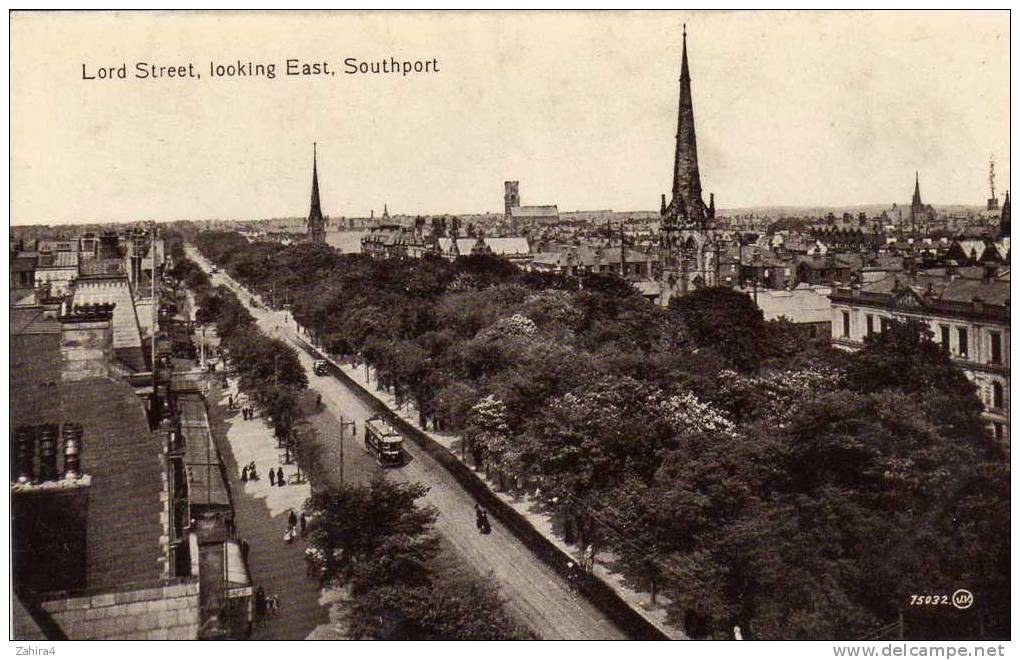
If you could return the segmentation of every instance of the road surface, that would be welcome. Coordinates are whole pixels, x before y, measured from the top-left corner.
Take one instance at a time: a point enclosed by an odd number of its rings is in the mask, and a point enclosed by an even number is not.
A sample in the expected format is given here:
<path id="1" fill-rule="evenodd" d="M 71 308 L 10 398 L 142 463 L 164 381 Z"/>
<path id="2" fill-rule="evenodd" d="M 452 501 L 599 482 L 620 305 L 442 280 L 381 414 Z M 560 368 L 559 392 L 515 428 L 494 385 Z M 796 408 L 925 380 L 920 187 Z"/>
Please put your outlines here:
<path id="1" fill-rule="evenodd" d="M 626 639 L 625 633 L 587 600 L 574 594 L 567 583 L 536 556 L 493 516 L 491 535 L 480 535 L 475 524 L 475 501 L 446 470 L 412 442 L 404 444 L 411 458 L 405 467 L 386 471 L 391 478 L 426 484 L 430 489 L 424 500 L 440 511 L 435 528 L 478 573 L 491 575 L 498 584 L 511 612 L 545 640 L 583 640 Z M 251 307 L 251 297 L 232 278 L 221 272 L 211 276 L 214 285 L 224 284 L 235 292 L 266 334 L 285 339 L 295 346 L 308 375 L 310 388 L 322 395 L 324 403 L 345 421 L 355 420 L 359 431 L 364 428 L 364 421 L 373 414 L 344 383 L 331 376 L 315 376 L 312 369 L 313 359 L 295 343 L 295 326 L 287 313 Z M 211 274 L 211 264 L 189 245 L 186 250 L 189 257 Z M 347 435 L 345 453 L 365 451 Z"/>

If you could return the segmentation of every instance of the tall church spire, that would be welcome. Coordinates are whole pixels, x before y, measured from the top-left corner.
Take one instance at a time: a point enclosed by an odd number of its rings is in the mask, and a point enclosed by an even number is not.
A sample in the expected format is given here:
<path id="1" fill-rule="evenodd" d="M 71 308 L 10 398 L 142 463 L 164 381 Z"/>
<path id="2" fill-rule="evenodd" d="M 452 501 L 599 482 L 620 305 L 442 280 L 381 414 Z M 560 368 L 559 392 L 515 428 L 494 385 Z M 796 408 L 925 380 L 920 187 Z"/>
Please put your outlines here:
<path id="1" fill-rule="evenodd" d="M 680 82 L 680 87 L 673 184 L 672 189 L 672 201 L 668 210 L 680 223 L 702 224 L 706 216 L 706 208 L 703 201 L 698 162 L 690 74 L 688 60 L 686 26 L 684 25 Z M 682 205 L 690 216 L 688 218 L 678 217 Z"/>
<path id="2" fill-rule="evenodd" d="M 913 195 L 912 202 L 912 206 L 923 206 L 921 199 L 919 187 L 919 173 L 915 170 L 915 189 Z"/>
<path id="3" fill-rule="evenodd" d="M 314 243 L 325 243 L 325 234 L 324 219 L 321 210 L 320 204 L 319 187 L 317 177 L 317 144 L 313 142 L 313 174 L 310 209 L 307 223 L 307 227 L 310 240 Z"/>

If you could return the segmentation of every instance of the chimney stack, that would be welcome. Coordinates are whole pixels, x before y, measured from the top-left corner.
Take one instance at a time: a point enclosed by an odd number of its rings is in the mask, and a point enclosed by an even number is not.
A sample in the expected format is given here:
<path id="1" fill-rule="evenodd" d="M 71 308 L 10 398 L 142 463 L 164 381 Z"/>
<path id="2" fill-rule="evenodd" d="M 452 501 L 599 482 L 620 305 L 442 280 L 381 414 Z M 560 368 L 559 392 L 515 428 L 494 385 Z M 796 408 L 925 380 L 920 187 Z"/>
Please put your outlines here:
<path id="1" fill-rule="evenodd" d="M 39 449 L 40 462 L 39 477 L 41 481 L 55 481 L 59 479 L 57 468 L 57 453 L 58 427 L 54 424 L 46 424 L 38 427 L 37 434 Z"/>
<path id="2" fill-rule="evenodd" d="M 13 475 L 12 481 L 22 484 L 32 483 L 35 479 L 34 461 L 36 440 L 34 427 L 22 426 L 14 430 L 14 460 L 12 465 Z"/>
<path id="3" fill-rule="evenodd" d="M 64 472 L 65 479 L 76 479 L 81 475 L 80 458 L 82 450 L 83 432 L 83 428 L 79 423 L 73 422 L 63 424 L 63 436 Z"/>

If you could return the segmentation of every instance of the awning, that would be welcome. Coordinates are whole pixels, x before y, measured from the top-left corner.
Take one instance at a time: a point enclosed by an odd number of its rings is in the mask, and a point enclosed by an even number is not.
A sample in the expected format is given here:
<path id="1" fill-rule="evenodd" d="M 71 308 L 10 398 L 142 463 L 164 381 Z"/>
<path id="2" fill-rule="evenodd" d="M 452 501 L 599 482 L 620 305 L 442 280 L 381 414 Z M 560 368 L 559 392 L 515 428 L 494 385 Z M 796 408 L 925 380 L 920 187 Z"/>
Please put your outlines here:
<path id="1" fill-rule="evenodd" d="M 239 543 L 229 539 L 225 544 L 225 567 L 228 597 L 250 596 L 252 592 L 250 576 L 242 555 Z"/>

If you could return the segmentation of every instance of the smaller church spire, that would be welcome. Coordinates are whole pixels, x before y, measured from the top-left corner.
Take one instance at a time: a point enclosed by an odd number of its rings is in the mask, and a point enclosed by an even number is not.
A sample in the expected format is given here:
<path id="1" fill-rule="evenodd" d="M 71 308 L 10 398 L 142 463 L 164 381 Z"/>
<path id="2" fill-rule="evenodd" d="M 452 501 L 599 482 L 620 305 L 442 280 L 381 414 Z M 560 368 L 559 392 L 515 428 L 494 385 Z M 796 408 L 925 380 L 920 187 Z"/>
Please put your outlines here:
<path id="1" fill-rule="evenodd" d="M 325 222 L 321 211 L 319 189 L 317 177 L 317 144 L 313 141 L 313 175 L 310 208 L 307 224 L 308 235 L 311 241 L 315 243 L 325 243 Z"/>

